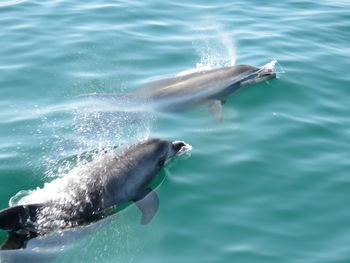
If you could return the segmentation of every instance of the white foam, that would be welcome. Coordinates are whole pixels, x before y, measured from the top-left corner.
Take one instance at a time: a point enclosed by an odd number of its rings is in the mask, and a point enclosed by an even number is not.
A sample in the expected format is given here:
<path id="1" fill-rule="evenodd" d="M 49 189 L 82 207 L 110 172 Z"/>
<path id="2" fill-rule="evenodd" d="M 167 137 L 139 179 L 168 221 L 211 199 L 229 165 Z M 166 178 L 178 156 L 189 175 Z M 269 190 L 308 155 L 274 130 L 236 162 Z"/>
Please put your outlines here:
<path id="1" fill-rule="evenodd" d="M 183 156 L 190 155 L 191 150 L 192 152 L 192 147 L 191 145 L 186 143 L 183 141 L 175 141 L 173 142 L 174 144 L 178 143 L 182 143 L 185 145 L 181 147 L 181 148 L 176 155 L 177 156 Z"/>
<path id="2" fill-rule="evenodd" d="M 262 68 L 272 70 L 274 70 L 275 66 L 277 62 L 277 60 L 272 60 L 272 61 L 263 66 Z"/>
<path id="3" fill-rule="evenodd" d="M 21 191 L 11 199 L 10 204 L 12 205 L 16 204 L 20 205 L 48 203 L 52 205 L 45 207 L 39 212 L 37 221 L 38 231 L 44 233 L 48 231 L 57 230 L 73 226 L 77 224 L 66 219 L 71 217 L 79 213 L 79 208 L 90 202 L 89 195 L 84 194 L 89 190 L 86 186 L 92 184 L 91 180 L 93 180 L 90 175 L 91 167 L 95 161 L 99 161 L 100 155 L 93 162 L 83 165 L 78 166 L 65 175 L 45 184 L 42 188 L 36 188 L 35 190 L 27 191 Z M 85 201 L 80 199 L 85 196 Z"/>
<path id="4" fill-rule="evenodd" d="M 273 71 L 276 73 L 285 73 L 284 69 L 282 67 L 278 61 L 274 59 L 275 60 L 273 60 L 261 67 L 260 67 L 262 70 Z"/>

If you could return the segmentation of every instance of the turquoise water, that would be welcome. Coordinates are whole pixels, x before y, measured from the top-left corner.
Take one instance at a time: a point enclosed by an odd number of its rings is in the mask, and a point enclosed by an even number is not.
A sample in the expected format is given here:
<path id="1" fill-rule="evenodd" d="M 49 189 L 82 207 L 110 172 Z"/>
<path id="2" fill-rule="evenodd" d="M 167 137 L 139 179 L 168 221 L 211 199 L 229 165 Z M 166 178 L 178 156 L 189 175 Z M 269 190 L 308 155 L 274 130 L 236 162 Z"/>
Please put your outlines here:
<path id="1" fill-rule="evenodd" d="M 58 1 L 8 1 L 0 2 L 0 209 L 8 207 L 10 199 L 20 191 L 34 189 L 64 173 L 60 160 L 83 151 L 149 137 L 161 137 L 189 142 L 193 147 L 190 159 L 178 159 L 160 173 L 163 179 L 156 190 L 160 199 L 160 208 L 154 220 L 147 226 L 140 226 L 140 213 L 133 204 L 114 216 L 94 226 L 93 230 L 68 241 L 56 237 L 54 246 L 47 240 L 29 245 L 27 250 L 0 253 L 1 261 L 105 262 L 350 262 L 349 187 L 350 121 L 349 117 L 350 1 L 306 1 L 288 0 L 277 3 L 257 1 Z M 199 108 L 189 112 L 142 119 L 136 122 L 95 114 L 93 109 L 76 105 L 75 95 L 94 92 L 102 93 L 131 91 L 151 81 L 196 68 L 246 64 L 260 66 L 276 58 L 285 71 L 278 79 L 253 86 L 231 97 L 224 106 L 224 121 L 218 125 L 214 123 L 206 108 Z M 6 238 L 6 232 L 0 232 L 0 243 Z"/>

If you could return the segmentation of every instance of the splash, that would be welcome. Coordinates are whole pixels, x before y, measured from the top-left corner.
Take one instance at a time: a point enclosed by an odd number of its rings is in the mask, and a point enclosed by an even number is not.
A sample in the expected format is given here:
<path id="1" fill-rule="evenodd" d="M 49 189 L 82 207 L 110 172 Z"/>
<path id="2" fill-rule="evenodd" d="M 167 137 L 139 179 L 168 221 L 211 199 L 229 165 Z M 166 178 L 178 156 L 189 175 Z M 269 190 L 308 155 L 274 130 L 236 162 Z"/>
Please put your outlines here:
<path id="1" fill-rule="evenodd" d="M 86 155 L 87 152 L 93 153 L 95 151 L 100 152 L 108 148 L 112 148 L 131 141 L 139 141 L 147 139 L 150 135 L 151 125 L 153 121 L 153 117 L 150 113 L 138 111 L 124 111 L 111 103 L 106 103 L 102 104 L 97 101 L 85 101 L 78 103 L 74 100 L 72 103 L 68 102 L 67 105 L 58 109 L 47 109 L 44 111 L 43 120 L 40 130 L 50 130 L 44 133 L 52 133 L 51 144 L 51 151 L 47 150 L 43 160 L 46 167 L 46 176 L 49 178 L 63 177 L 74 168 L 91 160 L 92 154 Z M 51 120 L 63 116 L 65 117 L 57 123 Z M 43 144 L 46 148 L 50 148 L 47 141 Z M 65 111 L 70 113 L 64 115 Z"/>
<path id="2" fill-rule="evenodd" d="M 209 25 L 193 28 L 197 32 L 196 39 L 193 43 L 196 52 L 200 57 L 200 62 L 196 63 L 196 67 L 194 68 L 183 71 L 177 74 L 179 76 L 186 75 L 191 73 L 198 72 L 205 70 L 209 70 L 215 68 L 223 67 L 234 66 L 236 62 L 236 50 L 234 42 L 231 37 L 229 33 L 223 29 L 221 25 Z"/>
<path id="3" fill-rule="evenodd" d="M 153 120 L 153 116 L 148 112 L 144 111 L 133 112 L 115 111 L 112 108 L 108 111 L 90 110 L 84 109 L 76 111 L 74 119 L 74 135 L 79 144 L 79 148 L 92 150 L 96 149 L 101 150 L 107 147 L 113 147 L 133 141 L 141 141 L 150 137 L 151 124 Z"/>
<path id="4" fill-rule="evenodd" d="M 91 176 L 91 172 L 95 163 L 104 158 L 104 153 L 95 154 L 94 160 L 87 164 L 79 164 L 77 166 L 64 176 L 55 179 L 50 182 L 44 184 L 42 188 L 37 188 L 31 191 L 20 191 L 15 197 L 11 198 L 10 205 L 42 204 L 40 203 L 48 204 L 44 208 L 40 210 L 36 224 L 38 233 L 45 234 L 55 230 L 59 230 L 71 227 L 77 226 L 79 222 L 71 219 L 79 219 L 86 206 L 88 206 L 93 202 L 89 198 L 88 192 L 92 190 L 87 186 L 96 185 L 98 178 Z"/>
<path id="5" fill-rule="evenodd" d="M 197 65 L 197 68 L 210 69 L 220 67 L 231 66 L 235 65 L 236 61 L 236 53 L 235 46 L 231 37 L 220 25 L 215 25 L 213 26 L 209 26 L 199 27 L 195 29 L 199 32 L 199 42 L 196 46 L 197 53 L 200 55 L 200 61 Z"/>

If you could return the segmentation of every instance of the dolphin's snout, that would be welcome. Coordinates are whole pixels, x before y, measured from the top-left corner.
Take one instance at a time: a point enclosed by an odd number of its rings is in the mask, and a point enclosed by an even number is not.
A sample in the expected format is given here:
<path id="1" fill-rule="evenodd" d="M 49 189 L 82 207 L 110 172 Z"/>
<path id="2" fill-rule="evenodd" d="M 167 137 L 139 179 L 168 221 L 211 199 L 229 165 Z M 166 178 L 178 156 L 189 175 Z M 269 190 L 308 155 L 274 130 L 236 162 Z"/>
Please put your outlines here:
<path id="1" fill-rule="evenodd" d="M 274 78 L 276 77 L 276 73 L 275 71 L 271 69 L 267 69 L 267 70 L 262 71 L 260 74 L 261 77 L 265 77 Z"/>
<path id="2" fill-rule="evenodd" d="M 257 78 L 261 80 L 259 81 L 269 80 L 277 77 L 277 75 L 276 71 L 272 68 L 264 68 L 260 69 L 257 73 Z"/>
<path id="3" fill-rule="evenodd" d="M 180 141 L 177 141 L 172 143 L 173 149 L 175 153 L 175 154 L 179 152 L 182 148 L 186 146 L 186 145 L 185 143 Z"/>
<path id="4" fill-rule="evenodd" d="M 191 150 L 193 148 L 190 145 L 182 141 L 175 141 L 173 142 L 172 143 L 172 154 L 171 152 L 170 157 L 179 156 L 185 154 Z"/>
<path id="5" fill-rule="evenodd" d="M 262 67 L 261 68 L 258 76 L 261 78 L 265 78 L 266 80 L 274 78 L 278 77 L 277 76 L 276 68 L 277 60 L 272 60 L 272 61 L 268 63 Z"/>

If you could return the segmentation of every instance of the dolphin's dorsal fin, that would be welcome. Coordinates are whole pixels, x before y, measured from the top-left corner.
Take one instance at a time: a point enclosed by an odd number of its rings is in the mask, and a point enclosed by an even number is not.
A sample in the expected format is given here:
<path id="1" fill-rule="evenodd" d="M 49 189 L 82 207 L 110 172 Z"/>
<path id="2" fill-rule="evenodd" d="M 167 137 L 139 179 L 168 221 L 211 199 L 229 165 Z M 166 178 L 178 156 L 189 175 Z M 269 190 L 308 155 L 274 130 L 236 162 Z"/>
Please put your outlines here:
<path id="1" fill-rule="evenodd" d="M 139 199 L 135 200 L 137 206 L 141 211 L 142 213 L 141 224 L 144 225 L 148 224 L 157 212 L 159 205 L 159 200 L 157 195 L 154 191 L 149 188 L 148 187 L 145 191 L 139 194 Z"/>
<path id="2" fill-rule="evenodd" d="M 33 226 L 33 224 L 36 220 L 38 210 L 43 206 L 39 204 L 29 204 L 27 205 L 21 205 L 10 207 L 6 209 L 0 211 L 0 228 L 9 232 L 15 232 L 19 230 L 27 230 Z"/>
<path id="3" fill-rule="evenodd" d="M 222 121 L 223 111 L 223 106 L 221 101 L 219 100 L 214 100 L 212 101 L 211 101 L 208 107 L 209 109 L 209 111 L 212 115 L 216 123 L 220 123 Z"/>

